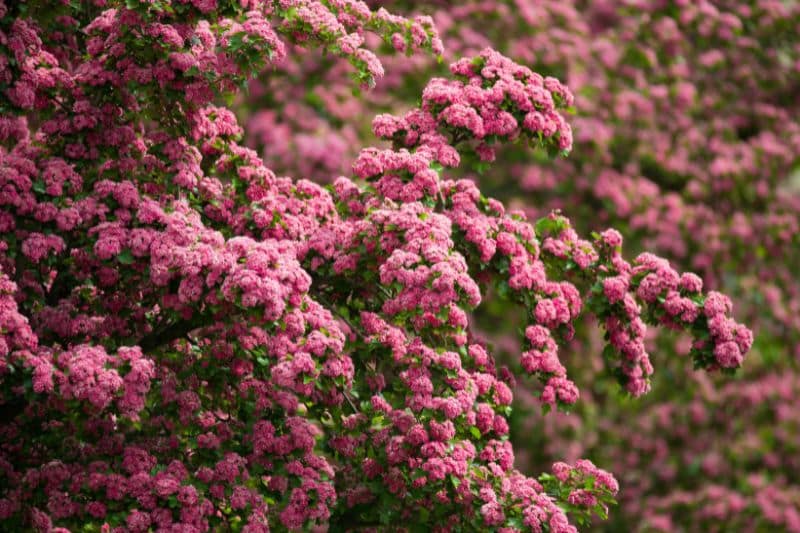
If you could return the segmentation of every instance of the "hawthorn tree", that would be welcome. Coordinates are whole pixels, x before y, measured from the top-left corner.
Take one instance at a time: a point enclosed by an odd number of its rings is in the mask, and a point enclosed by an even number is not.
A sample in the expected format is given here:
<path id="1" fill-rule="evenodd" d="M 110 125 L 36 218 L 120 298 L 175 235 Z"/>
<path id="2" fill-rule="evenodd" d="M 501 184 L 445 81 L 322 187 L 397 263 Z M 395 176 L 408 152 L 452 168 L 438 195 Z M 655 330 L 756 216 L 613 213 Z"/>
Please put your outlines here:
<path id="1" fill-rule="evenodd" d="M 594 316 L 606 334 L 606 368 L 633 397 L 647 393 L 653 368 L 644 346 L 646 323 L 680 329 L 691 335 L 695 367 L 733 372 L 753 343 L 751 331 L 731 319 L 731 300 L 649 252 L 626 261 L 619 232 L 609 229 L 583 240 L 556 211 L 535 222 L 482 194 L 473 181 L 447 179 L 457 166 L 487 170 L 500 143 L 517 143 L 556 157 L 572 149 L 572 132 L 564 114 L 574 103 L 569 88 L 489 49 L 451 64 L 449 76 L 429 79 L 418 106 L 401 115 L 378 114 L 372 129 L 388 146 L 361 150 L 348 177 L 336 177 L 329 186 L 274 175 L 254 151 L 239 144 L 242 132 L 231 110 L 222 107 L 257 74 L 279 62 L 291 65 L 296 47 L 317 47 L 350 64 L 355 82 L 367 90 L 384 72 L 380 61 L 363 43 L 370 32 L 398 51 L 442 53 L 442 44 L 429 18 L 406 19 L 352 0 L 98 1 L 0 3 L 0 231 L 0 473 L 0 519 L 11 529 L 58 531 L 357 530 L 361 529 L 542 531 L 569 532 L 595 514 L 604 517 L 619 487 L 613 476 L 586 460 L 554 464 L 551 472 L 532 479 L 515 470 L 507 423 L 515 379 L 527 378 L 544 408 L 572 406 L 580 394 L 557 353 L 584 314 Z M 470 326 L 469 317 L 487 293 L 520 308 L 527 318 L 516 365 L 501 368 Z"/>
<path id="2" fill-rule="evenodd" d="M 502 146 L 490 171 L 481 175 L 472 164 L 451 170 L 449 175 L 475 178 L 482 192 L 523 209 L 532 220 L 558 207 L 566 211 L 579 234 L 613 226 L 626 236 L 626 250 L 649 250 L 701 275 L 706 287 L 730 294 L 742 319 L 758 333 L 744 370 L 734 382 L 691 370 L 682 357 L 690 350 L 687 336 L 651 330 L 647 347 L 660 354 L 652 392 L 638 402 L 620 401 L 612 384 L 592 377 L 602 365 L 602 346 L 595 327 L 583 324 L 559 354 L 574 381 L 581 384 L 581 400 L 570 413 L 541 415 L 536 394 L 523 383 L 514 390 L 514 411 L 509 421 L 518 469 L 531 474 L 547 468 L 555 459 L 588 457 L 616 473 L 623 489 L 611 520 L 593 525 L 600 531 L 669 531 L 772 530 L 800 531 L 799 418 L 790 400 L 797 386 L 800 357 L 800 283 L 795 266 L 800 260 L 800 98 L 800 3 L 765 0 L 709 0 L 664 2 L 619 0 L 481 0 L 380 2 L 386 9 L 429 12 L 446 47 L 442 65 L 424 55 L 385 58 L 386 75 L 374 90 L 354 98 L 347 87 L 347 68 L 322 54 L 303 53 L 278 77 L 267 71 L 233 107 L 245 124 L 247 140 L 276 172 L 309 177 L 324 183 L 346 170 L 360 145 L 371 142 L 372 131 L 363 126 L 373 114 L 413 106 L 428 78 L 441 75 L 448 62 L 490 46 L 541 74 L 557 77 L 575 93 L 575 114 L 570 119 L 576 143 L 569 158 L 553 158 L 518 143 Z M 525 318 L 491 295 L 476 314 L 476 326 L 494 346 L 493 354 L 501 364 L 517 361 L 516 329 Z M 290 83 L 304 88 L 299 93 L 286 89 Z"/>

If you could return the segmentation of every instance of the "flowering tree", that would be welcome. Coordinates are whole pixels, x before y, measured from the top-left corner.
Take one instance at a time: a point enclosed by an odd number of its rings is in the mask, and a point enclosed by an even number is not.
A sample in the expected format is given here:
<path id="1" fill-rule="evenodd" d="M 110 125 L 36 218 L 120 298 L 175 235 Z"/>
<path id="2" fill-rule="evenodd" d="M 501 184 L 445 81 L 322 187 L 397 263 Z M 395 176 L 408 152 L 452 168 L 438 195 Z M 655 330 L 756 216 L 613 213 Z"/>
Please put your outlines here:
<path id="1" fill-rule="evenodd" d="M 518 143 L 555 157 L 572 149 L 572 131 L 562 112 L 573 105 L 573 94 L 555 78 L 541 76 L 490 49 L 451 64 L 449 77 L 429 79 L 418 106 L 403 114 L 376 116 L 372 129 L 392 147 L 362 149 L 352 166 L 353 178 L 337 177 L 329 187 L 276 176 L 253 151 L 239 144 L 242 131 L 231 111 L 217 105 L 274 62 L 292 63 L 295 46 L 316 47 L 349 62 L 356 82 L 367 89 L 384 73 L 379 59 L 364 44 L 368 31 L 400 51 L 441 53 L 441 43 L 429 18 L 406 19 L 351 1 L 129 1 L 123 2 L 0 4 L 2 117 L 0 121 L 0 433 L 0 517 L 10 529 L 105 531 L 269 530 L 390 528 L 401 522 L 410 530 L 572 531 L 594 514 L 604 516 L 619 487 L 613 476 L 585 460 L 554 464 L 551 472 L 532 479 L 515 470 L 507 423 L 515 378 L 534 377 L 528 385 L 544 407 L 569 407 L 580 395 L 558 355 L 584 313 L 595 317 L 606 333 L 605 366 L 633 397 L 647 393 L 653 368 L 644 345 L 646 323 L 684 330 L 691 338 L 695 367 L 730 372 L 740 365 L 753 340 L 750 331 L 730 318 L 731 300 L 718 292 L 703 293 L 699 276 L 675 272 L 667 261 L 648 253 L 624 260 L 618 231 L 606 230 L 584 241 L 557 212 L 535 222 L 483 195 L 473 181 L 446 178 L 457 166 L 485 169 L 502 142 Z M 525 312 L 522 348 L 511 368 L 499 366 L 469 325 L 469 317 L 488 293 Z"/>
<path id="2" fill-rule="evenodd" d="M 714 391 L 713 384 L 664 360 L 654 392 L 643 401 L 621 407 L 601 383 L 582 390 L 581 416 L 541 418 L 516 406 L 512 429 L 518 429 L 522 468 L 534 469 L 558 456 L 590 457 L 620 473 L 622 507 L 607 530 L 619 529 L 709 531 L 717 529 L 800 531 L 800 498 L 794 452 L 800 431 L 796 409 L 785 403 L 798 369 L 800 286 L 794 267 L 800 257 L 797 172 L 800 152 L 800 101 L 792 96 L 800 85 L 799 4 L 763 1 L 643 2 L 535 2 L 520 0 L 508 2 L 463 2 L 458 9 L 440 9 L 434 16 L 449 53 L 492 44 L 517 60 L 566 81 L 576 93 L 577 116 L 570 120 L 576 132 L 576 147 L 570 158 L 547 161 L 511 147 L 500 155 L 505 172 L 494 171 L 484 184 L 508 201 L 522 202 L 540 212 L 562 206 L 577 226 L 587 231 L 610 223 L 624 231 L 630 246 L 658 251 L 687 268 L 697 269 L 710 286 L 733 293 L 739 309 L 758 330 L 756 349 L 741 380 Z M 587 345 L 580 344 L 565 352 L 565 362 L 586 361 Z M 675 340 L 657 341 L 670 353 Z M 543 437 L 529 439 L 533 427 Z M 523 405 L 528 394 L 516 394 Z"/>
<path id="3" fill-rule="evenodd" d="M 517 388 L 510 424 L 519 469 L 536 473 L 558 458 L 589 457 L 620 475 L 620 507 L 603 527 L 610 531 L 630 530 L 707 531 L 728 526 L 738 530 L 781 529 L 800 531 L 800 498 L 794 452 L 800 433 L 795 409 L 784 401 L 800 362 L 800 287 L 795 266 L 800 260 L 800 128 L 800 44 L 800 4 L 795 2 L 707 0 L 667 2 L 628 0 L 532 0 L 431 2 L 380 2 L 387 8 L 430 12 L 445 45 L 445 59 L 472 54 L 489 45 L 542 74 L 558 77 L 575 92 L 575 147 L 569 158 L 549 158 L 513 142 L 501 148 L 491 172 L 476 176 L 473 164 L 450 171 L 478 179 L 482 191 L 500 198 L 507 206 L 521 206 L 532 219 L 562 207 L 578 231 L 586 233 L 612 225 L 626 235 L 627 250 L 652 250 L 701 275 L 707 286 L 731 294 L 739 311 L 758 332 L 754 351 L 738 381 L 726 385 L 689 370 L 682 360 L 689 347 L 686 338 L 667 335 L 647 338 L 648 346 L 662 353 L 652 393 L 638 402 L 621 402 L 603 381 L 592 378 L 603 362 L 594 327 L 579 327 L 571 345 L 561 347 L 560 356 L 581 388 L 581 400 L 569 415 L 539 416 L 538 400 L 524 383 Z M 408 108 L 430 75 L 438 75 L 443 67 L 423 56 L 385 60 L 387 74 L 373 92 L 355 99 L 343 88 L 344 70 L 324 57 L 308 54 L 292 65 L 291 80 L 304 80 L 303 98 L 282 98 L 285 79 L 263 76 L 258 82 L 277 91 L 254 90 L 240 109 L 259 110 L 247 115 L 250 138 L 274 168 L 324 181 L 347 166 L 348 154 L 372 133 L 351 119 L 381 110 Z M 499 362 L 517 361 L 516 328 L 522 325 L 511 308 L 494 298 L 477 310 Z"/>

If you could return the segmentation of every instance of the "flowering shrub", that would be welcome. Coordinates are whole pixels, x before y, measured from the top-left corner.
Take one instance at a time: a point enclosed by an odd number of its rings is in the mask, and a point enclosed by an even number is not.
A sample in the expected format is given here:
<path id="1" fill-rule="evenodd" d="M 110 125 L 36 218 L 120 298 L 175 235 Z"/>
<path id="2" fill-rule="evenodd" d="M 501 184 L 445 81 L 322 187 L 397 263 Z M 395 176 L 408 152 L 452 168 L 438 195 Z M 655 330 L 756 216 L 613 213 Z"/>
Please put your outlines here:
<path id="1" fill-rule="evenodd" d="M 741 381 L 726 387 L 724 399 L 705 388 L 697 399 L 697 378 L 664 360 L 659 375 L 664 382 L 643 402 L 620 408 L 601 383 L 582 391 L 581 420 L 531 416 L 515 445 L 534 471 L 555 458 L 589 456 L 620 474 L 622 508 L 607 527 L 610 532 L 623 529 L 707 531 L 728 527 L 741 530 L 799 530 L 792 446 L 783 445 L 799 438 L 792 411 L 774 393 L 777 384 L 796 374 L 800 329 L 796 320 L 800 289 L 794 267 L 798 260 L 798 122 L 800 111 L 795 95 L 800 82 L 797 4 L 768 2 L 514 2 L 462 2 L 458 9 L 439 9 L 434 16 L 448 50 L 458 54 L 491 43 L 513 58 L 567 82 L 576 94 L 575 149 L 569 158 L 550 161 L 532 158 L 513 147 L 500 155 L 508 170 L 493 173 L 483 186 L 507 200 L 533 207 L 539 214 L 561 206 L 584 232 L 611 224 L 623 231 L 634 248 L 649 248 L 702 275 L 707 285 L 733 294 L 738 307 L 758 328 L 757 363 L 752 356 Z M 566 363 L 580 361 L 583 369 L 603 362 L 586 363 L 586 344 L 562 351 Z M 711 446 L 726 467 L 720 472 L 697 468 Z M 686 430 L 684 420 L 697 413 L 700 404 L 707 413 Z M 653 427 L 667 408 L 674 418 Z M 544 442 L 530 439 L 532 428 L 544 433 Z M 745 459 L 739 449 L 744 439 L 751 454 Z M 745 410 L 748 397 L 762 399 Z M 509 176 L 507 183 L 497 184 L 498 176 Z M 515 396 L 525 403 L 525 391 Z"/>
<path id="2" fill-rule="evenodd" d="M 797 127 L 800 109 L 795 95 L 800 82 L 797 4 L 716 1 L 678 4 L 651 2 L 516 2 L 496 5 L 497 19 L 486 18 L 486 2 L 465 4 L 461 13 L 442 12 L 436 19 L 448 50 L 469 49 L 487 42 L 471 29 L 480 28 L 501 50 L 544 73 L 559 76 L 575 90 L 578 115 L 572 120 L 577 145 L 572 156 L 552 163 L 539 159 L 534 166 L 521 152 L 504 152 L 508 176 L 520 186 L 504 192 L 543 211 L 562 206 L 577 226 L 587 231 L 610 223 L 624 231 L 637 246 L 659 251 L 686 268 L 696 269 L 710 286 L 733 294 L 739 308 L 759 328 L 758 363 L 752 361 L 739 383 L 724 386 L 724 395 L 705 386 L 698 398 L 696 377 L 663 362 L 661 376 L 664 381 L 645 402 L 633 406 L 609 409 L 609 395 L 602 385 L 581 397 L 581 420 L 541 420 L 533 414 L 529 423 L 544 433 L 548 453 L 535 440 L 522 451 L 530 469 L 562 457 L 590 457 L 620 474 L 622 507 L 608 527 L 610 532 L 635 526 L 645 531 L 800 530 L 793 446 L 798 437 L 795 411 L 781 400 L 797 371 L 800 328 L 796 320 L 800 289 L 793 266 L 799 260 L 797 171 L 800 142 Z M 572 356 L 585 362 L 585 345 Z M 509 5 L 523 16 L 509 17 Z"/>
<path id="3" fill-rule="evenodd" d="M 612 225 L 625 233 L 635 248 L 657 250 L 671 260 L 701 274 L 706 283 L 733 295 L 751 320 L 758 321 L 764 331 L 785 341 L 793 353 L 800 349 L 800 287 L 791 266 L 799 261 L 796 170 L 800 164 L 800 112 L 795 95 L 800 78 L 796 3 L 764 1 L 643 2 L 624 0 L 581 2 L 511 0 L 492 2 L 394 2 L 390 4 L 430 11 L 446 45 L 445 56 L 453 60 L 490 46 L 539 72 L 560 78 L 576 93 L 575 115 L 570 121 L 575 131 L 576 148 L 571 158 L 541 158 L 513 144 L 504 146 L 499 170 L 483 186 L 508 200 L 518 199 L 537 217 L 557 208 L 564 209 L 581 231 L 589 232 Z M 416 101 L 427 77 L 418 72 L 441 72 L 422 56 L 393 65 L 387 77 L 368 98 L 356 99 L 341 89 L 341 69 L 312 56 L 297 64 L 292 74 L 310 87 L 300 102 L 280 90 L 248 104 L 262 109 L 250 118 L 251 141 L 268 140 L 264 155 L 279 168 L 327 181 L 321 170 L 343 172 L 349 164 L 348 149 L 370 134 L 345 120 L 356 115 L 371 116 L 372 109 L 401 108 Z M 281 140 L 270 137 L 261 136 L 264 130 L 281 131 Z M 313 132 L 325 132 L 315 143 L 311 139 Z M 414 72 L 415 76 L 399 76 L 396 72 Z"/>
<path id="4" fill-rule="evenodd" d="M 661 359 L 653 393 L 638 403 L 622 405 L 603 383 L 592 376 L 604 364 L 593 328 L 578 327 L 574 343 L 559 350 L 576 383 L 585 384 L 573 417 L 538 417 L 538 397 L 518 386 L 511 433 L 521 470 L 537 472 L 569 453 L 569 458 L 590 457 L 620 476 L 622 507 L 606 526 L 608 531 L 630 530 L 633 523 L 644 529 L 707 531 L 724 498 L 746 500 L 748 521 L 733 529 L 799 529 L 788 511 L 800 506 L 791 485 L 797 483 L 790 451 L 775 452 L 769 461 L 738 461 L 735 446 L 744 431 L 757 436 L 748 446 L 772 451 L 774 444 L 800 438 L 793 426 L 778 431 L 772 411 L 781 404 L 766 393 L 787 374 L 797 375 L 800 352 L 800 286 L 794 265 L 800 261 L 798 170 L 800 108 L 796 96 L 800 82 L 799 7 L 796 2 L 706 0 L 690 2 L 520 0 L 433 2 L 380 2 L 384 6 L 430 13 L 445 43 L 444 58 L 453 59 L 491 46 L 542 74 L 558 77 L 575 92 L 575 115 L 570 118 L 576 146 L 569 158 L 547 158 L 514 143 L 501 147 L 492 172 L 477 177 L 473 164 L 461 167 L 480 182 L 481 189 L 535 218 L 561 207 L 579 231 L 586 234 L 612 225 L 626 235 L 626 248 L 652 250 L 701 275 L 708 287 L 731 294 L 739 310 L 757 330 L 756 346 L 739 383 L 729 386 L 728 397 L 754 388 L 765 391 L 765 408 L 748 415 L 723 409 L 717 402 L 702 402 L 710 412 L 742 414 L 742 425 L 697 425 L 680 440 L 669 436 L 681 426 L 666 424 L 646 447 L 640 434 L 666 405 L 687 418 L 698 378 L 681 368 L 686 338 L 646 339 L 646 346 L 671 355 Z M 341 68 L 312 55 L 296 65 L 292 75 L 307 82 L 305 99 L 286 101 L 278 90 L 267 100 L 254 93 L 247 105 L 260 107 L 248 124 L 255 145 L 265 130 L 286 132 L 279 143 L 269 142 L 260 148 L 272 165 L 326 181 L 325 172 L 346 167 L 347 155 L 368 133 L 345 118 L 409 107 L 429 75 L 441 69 L 422 55 L 388 64 L 386 77 L 367 98 L 354 98 L 340 88 Z M 488 337 L 517 361 L 515 327 L 526 327 L 509 306 L 493 300 L 477 309 Z M 722 479 L 711 481 L 686 450 L 705 450 L 713 434 L 720 443 L 732 443 L 722 455 L 731 466 Z M 664 493 L 692 494 L 691 502 L 669 507 L 661 504 Z M 658 508 L 662 517 L 657 526 L 649 523 L 649 511 Z M 633 453 L 644 467 L 630 468 Z M 659 473 L 679 472 L 667 482 Z M 781 502 L 777 513 L 768 501 Z M 652 446 L 664 451 L 654 457 Z M 315 140 L 310 132 L 325 132 Z"/>
<path id="5" fill-rule="evenodd" d="M 653 369 L 644 343 L 647 323 L 686 332 L 696 368 L 733 372 L 753 343 L 751 331 L 731 319 L 731 300 L 649 252 L 624 260 L 621 233 L 609 229 L 582 240 L 566 218 L 554 213 L 535 222 L 482 194 L 473 181 L 447 178 L 457 166 L 486 170 L 502 143 L 521 143 L 541 153 L 568 153 L 574 140 L 564 113 L 574 102 L 569 88 L 489 49 L 451 64 L 449 76 L 429 79 L 419 105 L 403 114 L 379 114 L 373 132 L 392 147 L 362 149 L 352 166 L 353 178 L 338 177 L 328 186 L 276 176 L 253 151 L 239 144 L 242 132 L 232 111 L 216 105 L 276 61 L 291 63 L 295 46 L 316 47 L 349 62 L 356 83 L 368 88 L 384 73 L 380 60 L 364 43 L 368 31 L 398 51 L 441 53 L 441 43 L 429 18 L 408 20 L 351 0 L 127 2 L 0 4 L 0 106 L 0 421 L 0 517 L 10 529 L 106 531 L 270 530 L 387 528 L 402 522 L 410 530 L 572 531 L 595 515 L 605 517 L 619 487 L 613 476 L 586 460 L 557 464 L 537 479 L 516 471 L 508 424 L 515 378 L 536 377 L 536 401 L 547 407 L 570 407 L 580 396 L 557 352 L 573 338 L 582 313 L 593 315 L 606 332 L 606 367 L 633 397 L 648 392 Z M 511 368 L 499 365 L 472 329 L 468 318 L 488 293 L 524 311 L 523 348 Z"/>

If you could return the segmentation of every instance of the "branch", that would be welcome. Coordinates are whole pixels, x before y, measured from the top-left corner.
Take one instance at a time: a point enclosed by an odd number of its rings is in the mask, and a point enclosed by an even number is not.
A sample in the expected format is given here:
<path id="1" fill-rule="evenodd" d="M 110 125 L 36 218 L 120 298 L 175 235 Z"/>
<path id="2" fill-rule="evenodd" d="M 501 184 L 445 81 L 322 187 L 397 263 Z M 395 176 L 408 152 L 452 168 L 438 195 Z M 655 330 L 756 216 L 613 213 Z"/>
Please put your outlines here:
<path id="1" fill-rule="evenodd" d="M 69 295 L 71 291 L 71 284 L 66 283 L 66 279 L 68 273 L 66 269 L 63 269 L 58 272 L 47 293 L 45 299 L 47 305 L 54 308 L 61 300 Z"/>
<path id="2" fill-rule="evenodd" d="M 0 405 L 0 426 L 4 426 L 14 421 L 20 413 L 22 413 L 27 405 L 25 398 L 21 396 L 17 396 L 5 403 Z"/>
<path id="3" fill-rule="evenodd" d="M 136 344 L 141 348 L 143 352 L 151 351 L 172 341 L 186 336 L 189 332 L 207 325 L 212 321 L 211 317 L 207 316 L 203 316 L 199 321 L 195 320 L 182 320 L 171 324 L 147 335 L 140 339 Z"/>

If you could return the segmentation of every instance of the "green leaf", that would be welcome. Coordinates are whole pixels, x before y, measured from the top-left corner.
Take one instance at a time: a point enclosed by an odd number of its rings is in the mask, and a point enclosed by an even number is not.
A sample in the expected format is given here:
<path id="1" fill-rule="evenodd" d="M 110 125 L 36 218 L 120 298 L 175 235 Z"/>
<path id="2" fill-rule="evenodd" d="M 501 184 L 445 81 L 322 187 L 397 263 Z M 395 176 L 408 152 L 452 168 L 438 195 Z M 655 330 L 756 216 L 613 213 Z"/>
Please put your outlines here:
<path id="1" fill-rule="evenodd" d="M 430 514 L 428 510 L 424 507 L 420 507 L 420 522 L 424 524 L 428 522 Z"/>
<path id="2" fill-rule="evenodd" d="M 135 259 L 130 249 L 125 248 L 117 257 L 117 259 L 121 264 L 128 265 L 133 263 Z"/>
<path id="3" fill-rule="evenodd" d="M 553 234 L 558 235 L 566 226 L 565 220 L 561 216 L 551 217 L 547 216 L 540 219 L 535 223 L 535 230 L 537 235 L 548 234 Z"/>
<path id="4" fill-rule="evenodd" d="M 491 167 L 491 163 L 484 161 L 480 161 L 475 164 L 474 168 L 476 172 L 480 175 L 482 175 Z"/>

